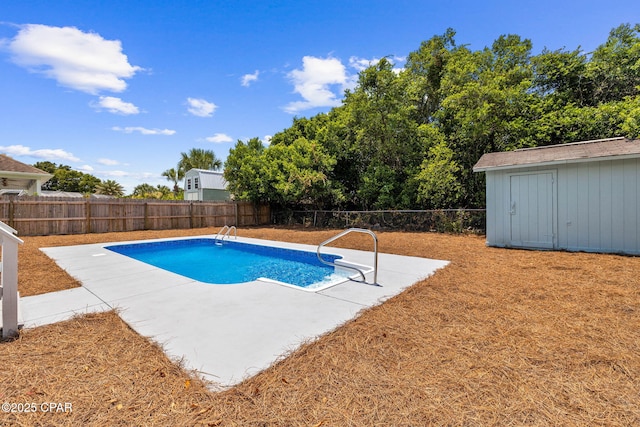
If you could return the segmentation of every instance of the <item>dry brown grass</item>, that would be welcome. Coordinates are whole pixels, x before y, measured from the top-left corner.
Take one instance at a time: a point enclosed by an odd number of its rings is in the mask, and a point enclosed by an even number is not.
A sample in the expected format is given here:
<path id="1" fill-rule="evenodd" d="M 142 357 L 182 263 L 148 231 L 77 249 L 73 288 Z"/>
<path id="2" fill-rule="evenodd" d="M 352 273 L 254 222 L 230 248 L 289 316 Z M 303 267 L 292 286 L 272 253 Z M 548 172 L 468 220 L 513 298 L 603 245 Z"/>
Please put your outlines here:
<path id="1" fill-rule="evenodd" d="M 640 423 L 640 258 L 595 254 L 509 250 L 486 248 L 482 237 L 417 233 L 379 232 L 381 252 L 452 260 L 451 265 L 335 331 L 301 347 L 269 369 L 225 392 L 215 393 L 165 357 L 160 348 L 135 333 L 112 312 L 81 317 L 59 324 L 23 331 L 17 341 L 0 343 L 0 402 L 72 402 L 72 414 L 0 414 L 0 423 L 20 425 L 120 425 L 369 426 L 476 425 L 576 425 L 628 426 Z M 38 251 L 37 247 L 210 233 L 218 230 L 197 230 L 26 238 L 20 253 L 20 291 L 24 296 L 77 285 Z M 242 236 L 316 244 L 336 232 L 261 228 L 240 230 Z M 368 250 L 371 242 L 354 235 L 344 245 Z"/>

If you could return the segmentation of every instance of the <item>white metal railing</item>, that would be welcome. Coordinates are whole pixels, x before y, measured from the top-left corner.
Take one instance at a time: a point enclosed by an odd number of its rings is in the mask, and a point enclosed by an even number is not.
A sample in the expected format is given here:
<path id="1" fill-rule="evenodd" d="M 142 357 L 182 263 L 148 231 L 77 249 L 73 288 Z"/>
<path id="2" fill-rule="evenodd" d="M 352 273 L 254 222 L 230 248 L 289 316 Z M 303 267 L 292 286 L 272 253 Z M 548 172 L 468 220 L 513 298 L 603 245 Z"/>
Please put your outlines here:
<path id="1" fill-rule="evenodd" d="M 229 238 L 230 236 L 231 231 L 234 231 L 234 237 L 237 241 L 237 230 L 236 226 L 230 226 L 225 225 L 225 226 L 221 228 L 214 238 L 214 243 L 217 244 L 222 244 L 225 238 Z"/>
<path id="2" fill-rule="evenodd" d="M 7 338 L 17 335 L 18 331 L 18 294 L 17 285 L 18 263 L 18 245 L 25 243 L 16 236 L 17 232 L 15 229 L 0 221 L 0 244 L 2 247 L 2 258 L 0 262 L 1 279 L 0 280 L 0 296 L 2 299 L 2 337 Z"/>
<path id="3" fill-rule="evenodd" d="M 358 272 L 362 278 L 362 282 L 372 285 L 381 286 L 377 282 L 378 246 L 378 240 L 376 234 L 370 230 L 359 228 L 350 228 L 319 244 L 317 250 L 317 256 L 320 262 L 326 265 L 354 270 Z M 322 247 L 352 232 L 357 232 L 371 235 L 374 242 L 374 255 L 373 278 L 373 283 L 368 283 L 366 280 L 365 273 L 360 269 L 351 265 L 341 264 L 337 264 L 323 259 L 320 252 Z"/>

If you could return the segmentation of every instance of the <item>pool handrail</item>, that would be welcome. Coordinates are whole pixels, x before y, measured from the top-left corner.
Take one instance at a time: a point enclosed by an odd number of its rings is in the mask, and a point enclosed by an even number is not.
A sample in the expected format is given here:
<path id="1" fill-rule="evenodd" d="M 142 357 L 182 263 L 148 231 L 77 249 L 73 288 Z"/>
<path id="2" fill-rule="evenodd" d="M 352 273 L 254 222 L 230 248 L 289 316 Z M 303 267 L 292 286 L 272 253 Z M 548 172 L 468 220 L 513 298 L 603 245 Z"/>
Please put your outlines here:
<path id="1" fill-rule="evenodd" d="M 362 278 L 362 282 L 370 285 L 381 286 L 377 281 L 378 248 L 378 239 L 375 233 L 368 229 L 356 228 L 349 228 L 319 244 L 317 248 L 317 256 L 319 261 L 326 265 L 337 267 L 352 269 L 358 272 Z M 360 269 L 353 266 L 342 264 L 337 264 L 323 259 L 320 252 L 322 247 L 352 232 L 357 232 L 371 235 L 374 242 L 374 255 L 373 278 L 373 283 L 368 283 L 366 280 L 365 273 Z"/>
<path id="2" fill-rule="evenodd" d="M 234 231 L 234 239 L 237 240 L 237 230 L 236 226 L 230 226 L 225 234 L 222 238 L 223 241 L 226 236 L 228 238 L 230 234 L 231 231 Z"/>
<path id="3" fill-rule="evenodd" d="M 225 226 L 221 228 L 214 238 L 214 243 L 218 245 L 218 239 L 221 245 L 225 237 L 229 237 L 231 231 L 233 230 L 235 239 L 237 240 L 237 230 L 236 226 L 231 226 L 225 225 Z M 219 240 L 219 238 L 222 233 L 222 236 Z"/>

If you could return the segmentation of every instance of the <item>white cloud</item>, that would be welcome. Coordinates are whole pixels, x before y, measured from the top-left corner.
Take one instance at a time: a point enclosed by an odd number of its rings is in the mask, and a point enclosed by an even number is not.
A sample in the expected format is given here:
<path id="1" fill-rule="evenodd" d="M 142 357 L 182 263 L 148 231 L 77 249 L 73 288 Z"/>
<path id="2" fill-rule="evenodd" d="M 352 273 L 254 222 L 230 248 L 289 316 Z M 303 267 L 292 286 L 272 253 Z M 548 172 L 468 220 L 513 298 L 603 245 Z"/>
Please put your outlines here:
<path id="1" fill-rule="evenodd" d="M 41 149 L 33 150 L 29 147 L 21 145 L 13 145 L 9 146 L 0 146 L 0 151 L 9 155 L 16 156 L 26 156 L 48 160 L 61 160 L 75 162 L 80 160 L 72 154 L 61 149 Z"/>
<path id="2" fill-rule="evenodd" d="M 349 81 L 346 69 L 340 60 L 333 58 L 319 58 L 306 55 L 303 59 L 303 68 L 294 70 L 287 75 L 294 85 L 294 92 L 300 94 L 304 100 L 289 103 L 284 109 L 290 113 L 296 113 L 303 110 L 319 107 L 334 107 L 339 105 L 340 101 L 337 96 L 331 89 L 331 85 L 339 85 L 342 91 Z"/>
<path id="3" fill-rule="evenodd" d="M 229 136 L 223 133 L 217 133 L 213 135 L 213 136 L 205 138 L 205 141 L 215 143 L 224 143 L 233 142 L 233 139 Z"/>
<path id="4" fill-rule="evenodd" d="M 264 146 L 265 144 L 266 146 L 270 145 L 272 139 L 272 135 L 266 135 L 262 138 L 261 142 L 262 142 Z"/>
<path id="5" fill-rule="evenodd" d="M 101 91 L 121 92 L 126 89 L 127 84 L 124 79 L 130 78 L 143 68 L 129 64 L 127 56 L 122 53 L 122 46 L 120 40 L 106 40 L 98 34 L 84 32 L 74 27 L 55 27 L 37 24 L 22 25 L 17 35 L 7 44 L 7 49 L 12 53 L 12 62 L 31 71 L 56 80 L 60 85 L 95 95 Z"/>
<path id="6" fill-rule="evenodd" d="M 349 63 L 350 67 L 354 68 L 359 72 L 364 70 L 373 65 L 376 65 L 380 60 L 379 58 L 367 59 L 353 56 L 349 58 Z"/>
<path id="7" fill-rule="evenodd" d="M 366 59 L 353 56 L 349 58 L 349 66 L 360 72 L 372 66 L 376 65 L 380 62 L 380 58 Z M 406 62 L 406 57 L 395 56 L 391 56 L 386 58 L 395 65 Z M 403 69 L 403 67 L 394 66 L 393 69 L 394 73 L 399 74 Z"/>
<path id="8" fill-rule="evenodd" d="M 189 106 L 188 111 L 192 114 L 199 117 L 211 117 L 217 107 L 214 103 L 209 102 L 203 99 L 192 98 L 188 98 L 187 102 Z"/>
<path id="9" fill-rule="evenodd" d="M 97 104 L 92 104 L 92 108 L 93 107 L 99 110 L 101 109 L 105 109 L 111 113 L 115 114 L 126 115 L 130 115 L 139 114 L 139 110 L 138 107 L 131 103 L 125 102 L 121 99 L 116 97 L 106 96 L 101 96 Z"/>
<path id="10" fill-rule="evenodd" d="M 114 170 L 108 171 L 102 170 L 97 172 L 96 172 L 95 176 L 104 177 L 108 179 L 125 178 L 131 178 L 141 182 L 148 179 L 157 179 L 161 178 L 158 174 L 147 172 L 133 172 L 121 170 Z M 163 181 L 167 178 L 162 177 Z"/>
<path id="11" fill-rule="evenodd" d="M 129 134 L 136 132 L 145 135 L 173 135 L 177 132 L 175 130 L 163 129 L 150 129 L 142 127 L 124 127 L 124 128 L 116 126 L 117 127 L 112 127 L 112 130 L 121 132 Z"/>
<path id="12" fill-rule="evenodd" d="M 241 82 L 242 86 L 246 87 L 250 86 L 250 84 L 258 80 L 259 75 L 259 71 L 257 70 L 252 74 L 246 74 L 241 78 Z"/>
<path id="13" fill-rule="evenodd" d="M 103 176 L 118 178 L 124 177 L 135 176 L 137 175 L 129 172 L 117 170 L 115 171 L 102 171 L 99 173 Z"/>
<path id="14" fill-rule="evenodd" d="M 101 158 L 96 161 L 100 164 L 108 166 L 113 166 L 121 164 L 118 161 L 110 159 L 105 158 Z"/>

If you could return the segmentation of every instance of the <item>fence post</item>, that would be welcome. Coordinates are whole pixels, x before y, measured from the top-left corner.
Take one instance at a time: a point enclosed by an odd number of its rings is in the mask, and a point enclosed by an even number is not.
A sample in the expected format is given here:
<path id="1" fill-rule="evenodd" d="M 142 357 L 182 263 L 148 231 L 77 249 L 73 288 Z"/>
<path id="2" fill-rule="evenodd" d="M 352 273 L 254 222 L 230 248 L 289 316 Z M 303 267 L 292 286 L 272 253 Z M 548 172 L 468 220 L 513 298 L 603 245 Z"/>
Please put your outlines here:
<path id="1" fill-rule="evenodd" d="M 14 211 L 15 207 L 14 206 L 14 201 L 12 197 L 10 200 L 9 198 L 9 214 L 8 225 L 13 228 L 15 228 L 14 219 L 15 212 Z"/>
<path id="2" fill-rule="evenodd" d="M 252 203 L 253 207 L 254 221 L 253 225 L 258 225 L 259 221 L 259 217 L 258 216 L 259 212 L 258 211 L 259 207 L 257 202 Z"/>
<path id="3" fill-rule="evenodd" d="M 85 203 L 85 208 L 86 226 L 86 230 L 87 234 L 91 233 L 92 232 L 91 227 L 91 206 L 90 199 L 87 199 Z"/>
<path id="4" fill-rule="evenodd" d="M 149 230 L 149 202 L 144 202 L 144 228 L 145 230 Z"/>
<path id="5" fill-rule="evenodd" d="M 235 220 L 235 224 L 234 224 L 236 227 L 239 226 L 238 221 L 238 201 L 234 202 L 234 210 Z"/>

